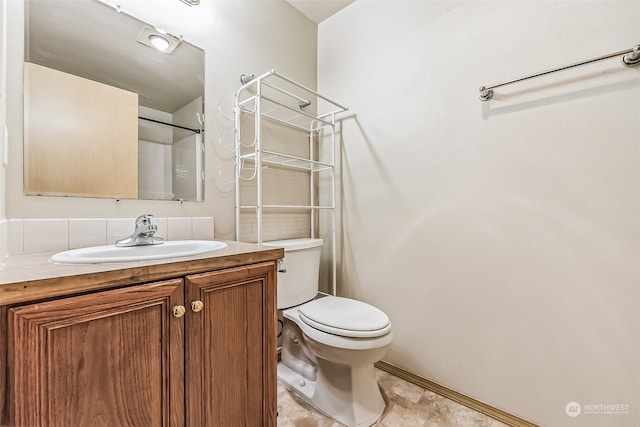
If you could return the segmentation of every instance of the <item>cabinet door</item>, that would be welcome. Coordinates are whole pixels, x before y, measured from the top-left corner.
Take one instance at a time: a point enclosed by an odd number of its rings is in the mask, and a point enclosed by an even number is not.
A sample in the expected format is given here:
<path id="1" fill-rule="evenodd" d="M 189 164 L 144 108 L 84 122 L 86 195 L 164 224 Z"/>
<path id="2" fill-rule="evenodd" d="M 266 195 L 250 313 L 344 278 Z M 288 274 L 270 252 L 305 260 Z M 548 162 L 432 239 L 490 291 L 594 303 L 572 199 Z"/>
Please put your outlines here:
<path id="1" fill-rule="evenodd" d="M 24 426 L 179 426 L 184 424 L 184 354 L 183 337 L 184 319 L 172 316 L 172 307 L 183 304 L 183 279 L 129 287 L 12 308 L 8 312 L 10 379 L 14 393 L 13 416 L 15 425 Z"/>
<path id="2" fill-rule="evenodd" d="M 203 303 L 201 311 L 195 312 L 188 306 L 189 313 L 186 317 L 186 383 L 187 425 L 192 427 L 209 426 L 260 426 L 276 426 L 276 368 L 277 362 L 276 343 L 276 309 L 275 305 L 276 277 L 275 263 L 271 262 L 186 277 L 185 285 L 186 303 L 190 306 L 195 300 Z"/>

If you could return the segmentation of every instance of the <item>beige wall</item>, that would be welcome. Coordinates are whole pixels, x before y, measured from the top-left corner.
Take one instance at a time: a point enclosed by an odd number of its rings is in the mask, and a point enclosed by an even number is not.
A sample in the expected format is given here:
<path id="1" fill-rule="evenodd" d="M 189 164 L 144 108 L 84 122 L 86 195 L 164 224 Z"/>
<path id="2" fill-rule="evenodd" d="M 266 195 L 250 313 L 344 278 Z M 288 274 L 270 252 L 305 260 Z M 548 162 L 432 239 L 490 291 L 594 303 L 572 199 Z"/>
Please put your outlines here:
<path id="1" fill-rule="evenodd" d="M 2 268 L 3 262 L 8 251 L 8 243 L 6 225 L 5 181 L 6 177 L 6 170 L 4 163 L 5 144 L 7 143 L 4 139 L 4 126 L 6 122 L 6 33 L 6 13 L 5 8 L 6 2 L 3 0 L 0 3 L 0 269 Z"/>
<path id="2" fill-rule="evenodd" d="M 176 0 L 107 0 L 106 3 L 121 5 L 124 11 L 173 33 L 183 34 L 185 39 L 205 49 L 205 116 L 206 175 L 204 203 L 187 202 L 182 205 L 177 202 L 161 201 L 122 201 L 91 199 L 23 196 L 22 178 L 23 67 L 24 39 L 24 5 L 22 1 L 7 1 L 8 17 L 8 121 L 10 140 L 10 161 L 6 181 L 7 213 L 8 218 L 132 217 L 149 211 L 160 217 L 181 217 L 214 216 L 216 223 L 216 238 L 234 239 L 234 187 L 227 181 L 233 178 L 233 155 L 220 147 L 218 133 L 225 147 L 233 147 L 233 133 L 232 110 L 235 90 L 240 86 L 239 76 L 243 73 L 261 74 L 272 68 L 311 87 L 316 85 L 316 26 L 283 0 L 265 1 L 202 1 L 199 6 L 190 7 Z M 218 110 L 218 102 L 222 109 L 222 115 Z"/>
<path id="3" fill-rule="evenodd" d="M 341 293 L 378 305 L 392 318 L 395 336 L 386 361 L 544 426 L 627 426 L 640 424 L 640 214 L 640 68 L 624 68 L 619 58 L 499 89 L 492 102 L 479 102 L 477 88 L 632 47 L 640 42 L 637 19 L 640 14 L 640 2 L 369 1 L 359 0 L 319 25 L 318 90 L 349 105 L 353 115 L 342 122 L 342 240 Z M 564 410 L 572 400 L 582 405 L 629 404 L 627 415 L 582 414 L 572 419 Z"/>
<path id="4" fill-rule="evenodd" d="M 5 144 L 7 143 L 4 138 L 4 127 L 6 123 L 7 107 L 6 94 L 7 96 L 6 71 L 6 42 L 7 38 L 6 29 L 6 2 L 1 0 L 0 5 L 0 219 L 5 218 L 5 181 L 6 169 L 4 163 Z"/>

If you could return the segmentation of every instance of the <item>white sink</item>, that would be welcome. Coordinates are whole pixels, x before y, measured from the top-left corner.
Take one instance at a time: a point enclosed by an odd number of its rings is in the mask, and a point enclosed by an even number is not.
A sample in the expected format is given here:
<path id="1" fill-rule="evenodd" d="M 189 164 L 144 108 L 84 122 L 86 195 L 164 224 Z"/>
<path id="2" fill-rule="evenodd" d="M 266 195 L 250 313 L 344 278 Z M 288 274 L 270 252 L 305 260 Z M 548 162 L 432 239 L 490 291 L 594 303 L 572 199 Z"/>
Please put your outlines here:
<path id="1" fill-rule="evenodd" d="M 69 250 L 58 253 L 51 257 L 50 261 L 56 263 L 86 264 L 97 263 L 105 263 L 139 261 L 160 259 L 178 257 L 191 256 L 220 250 L 228 247 L 227 243 L 218 241 L 198 240 L 183 240 L 181 241 L 166 241 L 162 244 L 156 245 L 125 247 L 117 247 L 113 245 L 91 247 Z"/>

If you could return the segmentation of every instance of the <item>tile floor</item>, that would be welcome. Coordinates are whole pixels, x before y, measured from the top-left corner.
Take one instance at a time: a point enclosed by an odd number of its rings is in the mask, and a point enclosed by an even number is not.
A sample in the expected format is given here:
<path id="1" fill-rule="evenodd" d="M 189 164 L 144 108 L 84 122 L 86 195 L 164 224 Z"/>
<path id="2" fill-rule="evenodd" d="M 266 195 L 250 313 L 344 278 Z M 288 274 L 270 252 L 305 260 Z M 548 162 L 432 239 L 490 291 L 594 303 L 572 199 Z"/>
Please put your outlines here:
<path id="1" fill-rule="evenodd" d="M 388 406 L 380 419 L 374 426 L 385 427 L 407 427 L 411 426 L 440 427 L 507 427 L 507 425 L 459 404 L 437 394 L 431 392 L 383 371 L 376 369 L 377 378 Z M 341 424 L 322 414 L 300 399 L 279 383 L 278 388 L 278 427 L 341 427 Z"/>

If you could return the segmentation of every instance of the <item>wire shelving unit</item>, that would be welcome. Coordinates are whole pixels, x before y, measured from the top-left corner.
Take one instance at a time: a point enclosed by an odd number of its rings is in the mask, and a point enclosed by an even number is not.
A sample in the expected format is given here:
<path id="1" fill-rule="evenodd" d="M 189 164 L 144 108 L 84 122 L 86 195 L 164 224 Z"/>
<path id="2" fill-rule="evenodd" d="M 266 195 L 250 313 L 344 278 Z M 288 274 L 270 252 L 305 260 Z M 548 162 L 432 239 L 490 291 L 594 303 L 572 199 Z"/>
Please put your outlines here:
<path id="1" fill-rule="evenodd" d="M 305 211 L 309 216 L 308 238 L 320 238 L 318 227 L 320 211 L 329 215 L 329 230 L 324 230 L 331 238 L 331 287 L 334 295 L 336 284 L 336 141 L 336 115 L 345 112 L 348 108 L 289 78 L 271 70 L 259 76 L 242 74 L 241 79 L 242 85 L 236 93 L 234 110 L 235 126 L 235 144 L 236 240 L 241 240 L 242 221 L 245 213 L 255 212 L 256 227 L 251 239 L 256 243 L 263 243 L 265 213 L 273 211 Z M 264 203 L 265 184 L 262 173 L 267 168 L 301 171 L 307 175 L 309 183 L 309 197 L 306 204 Z M 264 146 L 265 126 L 269 126 L 269 132 L 301 132 L 307 135 L 304 156 L 298 149 L 295 153 Z M 244 193 L 249 183 L 252 188 L 248 195 Z M 318 178 L 322 171 L 328 179 Z M 247 198 L 252 200 L 247 204 Z"/>

